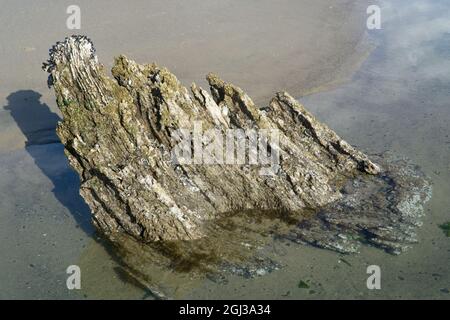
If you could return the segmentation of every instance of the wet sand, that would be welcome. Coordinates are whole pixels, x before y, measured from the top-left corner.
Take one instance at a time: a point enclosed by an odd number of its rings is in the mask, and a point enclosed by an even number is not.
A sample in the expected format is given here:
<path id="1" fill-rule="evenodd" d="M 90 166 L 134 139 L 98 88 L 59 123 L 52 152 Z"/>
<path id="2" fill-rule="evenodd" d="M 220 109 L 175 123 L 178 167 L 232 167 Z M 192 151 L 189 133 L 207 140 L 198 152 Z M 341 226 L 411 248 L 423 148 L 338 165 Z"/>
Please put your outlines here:
<path id="1" fill-rule="evenodd" d="M 363 1 L 309 1 L 196 1 L 169 1 L 159 5 L 156 1 L 135 1 L 131 4 L 117 1 L 78 1 L 82 11 L 82 33 L 89 35 L 96 45 L 100 59 L 109 69 L 114 55 L 124 53 L 140 62 L 154 61 L 171 69 L 185 85 L 194 81 L 204 86 L 203 76 L 211 70 L 242 87 L 260 103 L 266 103 L 274 91 L 286 89 L 345 139 L 366 151 L 378 153 L 388 149 L 410 157 L 433 179 L 435 191 L 420 236 L 421 242 L 403 255 L 396 257 L 366 246 L 360 255 L 342 256 L 326 250 L 274 242 L 274 248 L 287 266 L 281 270 L 253 280 L 231 278 L 226 286 L 207 281 L 188 288 L 179 283 L 180 298 L 407 298 L 448 298 L 450 242 L 436 225 L 448 221 L 450 167 L 448 89 L 448 40 L 448 7 L 443 0 L 427 6 L 416 0 L 412 5 L 403 1 L 383 2 L 385 24 L 382 31 L 373 31 L 366 37 L 365 21 L 367 4 Z M 89 218 L 89 211 L 78 194 L 78 178 L 69 167 L 53 129 L 59 118 L 52 91 L 48 90 L 40 64 L 46 59 L 49 46 L 72 32 L 65 29 L 65 11 L 70 1 L 43 1 L 29 6 L 8 2 L 0 14 L 5 27 L 0 40 L 8 46 L 1 46 L 0 135 L 0 273 L 1 298 L 146 298 L 149 294 L 116 272 L 117 266 L 101 245 L 97 243 Z M 383 274 L 383 290 L 370 292 L 366 287 L 366 267 L 371 264 L 380 264 Z M 82 267 L 82 291 L 67 291 L 65 270 L 71 263 Z M 296 287 L 300 280 L 309 281 L 311 289 L 307 290 Z M 315 94 L 308 93 L 331 88 L 335 89 Z M 373 46 L 377 47 L 364 62 Z"/>

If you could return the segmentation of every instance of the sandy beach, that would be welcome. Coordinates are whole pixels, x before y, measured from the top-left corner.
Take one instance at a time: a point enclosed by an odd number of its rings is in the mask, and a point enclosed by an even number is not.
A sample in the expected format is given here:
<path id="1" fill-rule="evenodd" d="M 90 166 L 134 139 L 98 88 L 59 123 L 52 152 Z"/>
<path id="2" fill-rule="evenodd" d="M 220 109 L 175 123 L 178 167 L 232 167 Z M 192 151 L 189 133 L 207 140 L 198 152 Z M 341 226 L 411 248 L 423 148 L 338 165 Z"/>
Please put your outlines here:
<path id="1" fill-rule="evenodd" d="M 395 257 L 373 248 L 363 248 L 362 254 L 346 257 L 333 252 L 310 247 L 296 247 L 282 243 L 273 243 L 287 266 L 282 270 L 254 280 L 231 279 L 226 286 L 208 282 L 186 287 L 179 283 L 179 298 L 273 298 L 277 299 L 344 298 L 448 298 L 450 243 L 437 225 L 448 221 L 450 166 L 448 92 L 448 59 L 450 50 L 448 46 L 449 6 L 443 1 L 426 5 L 417 0 L 404 11 L 405 1 L 379 1 L 386 13 L 384 29 L 368 32 L 366 25 L 368 1 L 332 0 L 164 1 L 78 1 L 82 14 L 81 30 L 68 30 L 66 9 L 72 2 L 44 0 L 27 4 L 10 1 L 3 4 L 0 19 L 3 23 L 0 43 L 0 183 L 0 299 L 148 298 L 148 292 L 132 283 L 119 272 L 116 264 L 96 238 L 87 207 L 78 193 L 79 177 L 70 169 L 54 129 L 60 118 L 53 92 L 48 87 L 41 65 L 48 57 L 48 49 L 56 42 L 73 33 L 87 34 L 93 41 L 100 59 L 109 70 L 114 57 L 122 53 L 139 62 L 155 62 L 170 69 L 185 86 L 193 82 L 206 87 L 205 74 L 213 72 L 246 90 L 260 106 L 266 104 L 275 91 L 286 90 L 349 142 L 370 153 L 379 153 L 389 150 L 407 156 L 420 166 L 433 180 L 435 194 L 427 209 L 427 217 L 420 233 L 421 242 L 403 255 Z M 378 264 L 386 269 L 386 290 L 371 293 L 365 288 L 366 268 L 370 264 Z M 65 285 L 67 266 L 76 264 L 83 269 L 83 290 L 70 292 Z M 301 279 L 308 280 L 312 290 L 299 290 L 296 285 Z M 412 30 L 404 27 L 407 20 Z"/>

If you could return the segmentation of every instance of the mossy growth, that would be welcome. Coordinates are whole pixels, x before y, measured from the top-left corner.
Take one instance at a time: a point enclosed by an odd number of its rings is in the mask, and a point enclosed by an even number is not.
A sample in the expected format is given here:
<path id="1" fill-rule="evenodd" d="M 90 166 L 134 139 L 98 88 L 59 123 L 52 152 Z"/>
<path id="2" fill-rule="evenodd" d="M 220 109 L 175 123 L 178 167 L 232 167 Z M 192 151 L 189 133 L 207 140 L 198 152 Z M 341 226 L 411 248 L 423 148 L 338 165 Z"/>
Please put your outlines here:
<path id="1" fill-rule="evenodd" d="M 448 223 L 445 223 L 439 226 L 443 231 L 446 236 L 449 237 L 450 237 L 450 222 L 446 222 Z"/>
<path id="2" fill-rule="evenodd" d="M 309 284 L 302 280 L 300 280 L 298 284 L 298 288 L 303 289 L 308 289 L 310 288 Z"/>

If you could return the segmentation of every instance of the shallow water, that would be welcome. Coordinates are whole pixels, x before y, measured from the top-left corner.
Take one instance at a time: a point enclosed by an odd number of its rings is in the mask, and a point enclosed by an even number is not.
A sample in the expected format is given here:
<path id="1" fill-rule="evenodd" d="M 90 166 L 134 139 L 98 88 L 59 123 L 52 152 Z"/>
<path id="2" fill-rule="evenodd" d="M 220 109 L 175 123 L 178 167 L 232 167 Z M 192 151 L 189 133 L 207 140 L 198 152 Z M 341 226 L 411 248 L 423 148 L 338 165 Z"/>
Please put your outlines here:
<path id="1" fill-rule="evenodd" d="M 348 83 L 334 90 L 299 98 L 301 102 L 318 117 L 349 142 L 370 153 L 380 153 L 387 150 L 410 158 L 429 176 L 433 184 L 433 198 L 428 204 L 423 226 L 419 230 L 419 243 L 400 256 L 392 256 L 374 248 L 364 247 L 359 255 L 344 256 L 331 252 L 314 248 L 275 243 L 286 266 L 281 270 L 255 280 L 232 279 L 226 286 L 218 287 L 208 283 L 191 291 L 188 297 L 199 298 L 213 297 L 222 298 L 397 298 L 449 298 L 450 274 L 450 240 L 438 226 L 450 219 L 449 205 L 450 179 L 450 62 L 449 56 L 450 4 L 444 1 L 387 1 L 382 3 L 383 29 L 369 32 L 369 38 L 376 46 L 361 68 Z M 370 291 L 366 287 L 366 267 L 373 264 L 381 266 L 383 289 Z M 310 288 L 297 288 L 300 280 L 307 282 Z"/>
<path id="2" fill-rule="evenodd" d="M 359 256 L 351 258 L 355 260 L 350 271 L 360 275 L 366 264 L 380 264 L 383 276 L 383 290 L 370 293 L 348 273 L 342 280 L 354 284 L 353 289 L 346 292 L 336 289 L 342 298 L 361 295 L 384 298 L 400 297 L 405 298 L 449 298 L 448 289 L 450 285 L 450 241 L 438 226 L 450 219 L 449 202 L 450 180 L 450 47 L 450 4 L 445 1 L 383 1 L 383 29 L 370 31 L 370 37 L 377 47 L 350 82 L 335 90 L 307 97 L 299 98 L 311 111 L 351 143 L 370 153 L 378 153 L 386 150 L 409 157 L 431 178 L 433 185 L 433 197 L 428 204 L 423 227 L 419 229 L 419 244 L 413 246 L 408 252 L 397 257 L 388 256 L 368 248 Z"/>
<path id="3" fill-rule="evenodd" d="M 178 281 L 174 283 L 177 298 L 273 298 L 277 299 L 344 298 L 450 298 L 450 241 L 438 226 L 450 220 L 450 160 L 450 4 L 446 1 L 382 1 L 383 29 L 369 32 L 368 38 L 376 47 L 361 67 L 347 83 L 332 90 L 299 98 L 308 109 L 350 143 L 369 153 L 380 153 L 387 150 L 411 158 L 433 181 L 433 197 L 428 204 L 423 226 L 419 230 L 419 243 L 400 256 L 393 256 L 375 248 L 363 247 L 360 254 L 344 256 L 328 250 L 273 241 L 272 248 L 284 266 L 281 270 L 253 279 L 231 276 L 226 284 L 209 281 Z M 53 126 L 56 115 L 31 92 L 23 91 L 9 99 L 9 104 L 13 110 L 17 104 L 13 100 L 28 98 L 36 113 L 28 116 L 51 120 L 36 127 L 28 128 L 19 111 L 15 120 L 28 139 L 30 146 L 0 155 L 0 211 L 15 214 L 3 216 L 0 226 L 0 251 L 9 253 L 0 260 L 0 269 L 12 273 L 1 275 L 1 298 L 150 298 L 149 293 L 132 282 L 122 273 L 103 245 L 97 241 L 88 217 L 90 213 L 78 195 L 78 180 L 75 173 L 68 168 L 61 145 L 53 142 L 52 134 L 39 134 L 35 130 Z M 72 264 L 80 265 L 82 272 L 82 291 L 68 291 L 65 286 L 65 267 Z M 381 266 L 383 289 L 371 291 L 366 288 L 366 267 L 373 264 Z M 305 281 L 310 288 L 298 288 L 299 281 Z"/>

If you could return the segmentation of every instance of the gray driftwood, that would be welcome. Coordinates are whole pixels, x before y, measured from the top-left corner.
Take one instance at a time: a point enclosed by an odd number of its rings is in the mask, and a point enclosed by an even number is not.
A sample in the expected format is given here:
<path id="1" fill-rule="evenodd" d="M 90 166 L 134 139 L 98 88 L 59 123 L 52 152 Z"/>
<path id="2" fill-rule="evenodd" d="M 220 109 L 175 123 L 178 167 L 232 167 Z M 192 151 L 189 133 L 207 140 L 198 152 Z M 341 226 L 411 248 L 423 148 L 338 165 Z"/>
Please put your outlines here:
<path id="1" fill-rule="evenodd" d="M 212 74 L 207 75 L 210 93 L 194 84 L 187 90 L 170 71 L 155 64 L 139 64 L 122 55 L 116 58 L 112 69 L 113 79 L 109 78 L 97 58 L 92 42 L 84 36 L 72 36 L 50 49 L 50 60 L 43 65 L 49 73 L 49 84 L 53 86 L 63 119 L 56 129 L 71 165 L 79 174 L 81 181 L 80 193 L 91 209 L 94 225 L 116 245 L 123 256 L 129 256 L 133 251 L 166 249 L 162 255 L 170 266 L 170 257 L 164 244 L 178 242 L 177 252 L 183 251 L 187 245 L 201 241 L 212 244 L 232 242 L 233 231 L 225 231 L 224 220 L 249 217 L 253 227 L 265 220 L 285 223 L 277 232 L 287 239 L 345 252 L 356 252 L 361 240 L 398 254 L 415 240 L 415 227 L 420 224 L 423 203 L 430 197 L 431 188 L 414 167 L 403 161 L 377 157 L 377 164 L 346 142 L 309 112 L 286 92 L 277 93 L 267 107 L 259 108 L 244 91 Z M 280 163 L 270 168 L 273 175 L 261 174 L 262 165 L 236 164 L 181 164 L 174 161 L 172 151 L 178 141 L 175 133 L 182 128 L 191 130 L 196 121 L 201 121 L 203 130 L 215 128 L 224 133 L 229 129 L 277 129 L 280 134 L 279 145 L 270 147 L 280 153 Z M 129 258 L 127 263 L 141 280 L 146 277 L 136 259 Z M 230 265 L 225 256 L 213 262 L 206 259 L 205 265 Z M 270 228 L 261 224 L 261 228 L 251 232 L 261 235 Z M 244 221 L 234 222 L 242 234 Z M 184 260 L 189 260 L 189 254 L 182 255 Z M 237 245 L 228 251 L 240 250 Z M 142 254 L 139 262 L 146 260 Z"/>

